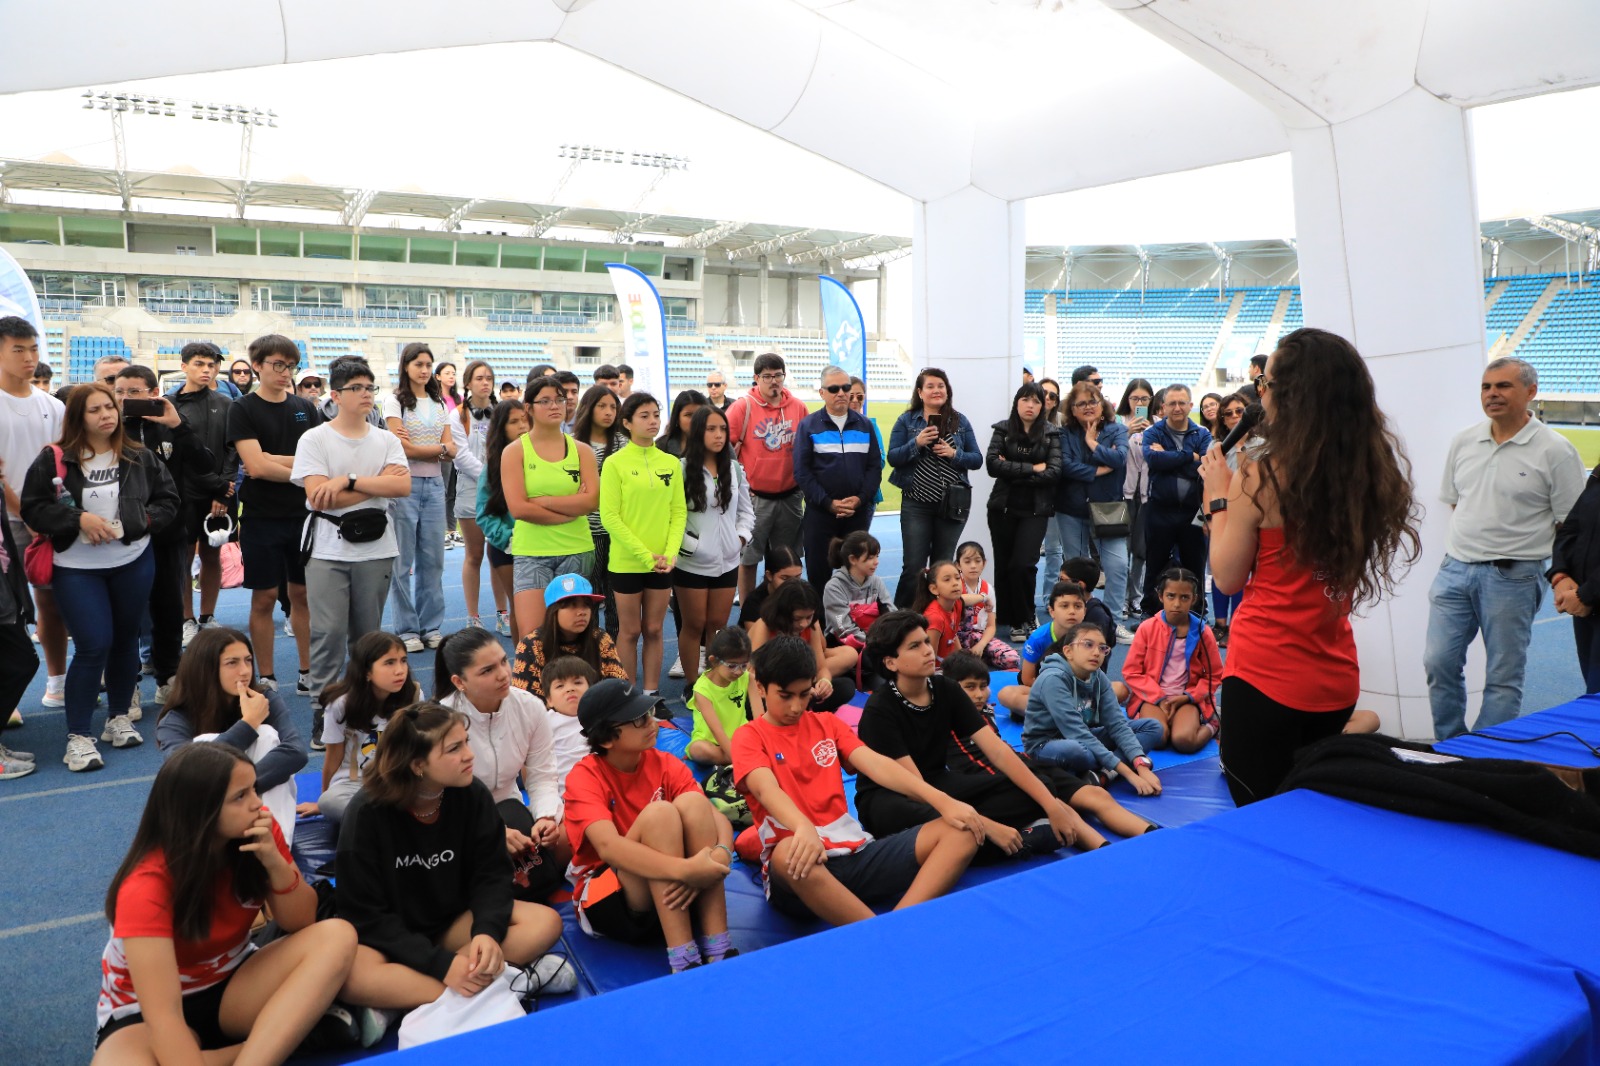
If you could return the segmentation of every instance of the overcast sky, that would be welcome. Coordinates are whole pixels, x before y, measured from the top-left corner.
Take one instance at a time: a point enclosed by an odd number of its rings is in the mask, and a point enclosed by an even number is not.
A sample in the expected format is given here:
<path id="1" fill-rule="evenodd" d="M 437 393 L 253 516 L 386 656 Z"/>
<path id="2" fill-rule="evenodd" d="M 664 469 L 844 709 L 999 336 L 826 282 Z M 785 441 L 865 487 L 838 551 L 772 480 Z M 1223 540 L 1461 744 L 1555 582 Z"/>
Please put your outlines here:
<path id="1" fill-rule="evenodd" d="M 843 168 L 591 57 L 551 44 L 510 44 L 371 57 L 99 86 L 275 109 L 281 128 L 257 131 L 252 174 L 260 178 L 303 176 L 324 184 L 535 200 L 549 199 L 565 171 L 557 146 L 571 142 L 689 156 L 691 169 L 670 175 L 641 201 L 652 174 L 640 167 L 584 164 L 560 191 L 562 202 L 715 218 L 809 225 L 906 235 L 911 232 L 911 207 L 904 197 Z M 1030 201 L 1027 239 L 1034 244 L 1137 243 L 1289 237 L 1294 232 L 1288 158 L 1282 156 Z M 1592 176 L 1600 170 L 1600 142 L 1586 135 L 1600 120 L 1600 90 L 1586 90 L 1486 108 L 1474 112 L 1481 216 L 1485 218 L 1600 207 Z M 29 159 L 60 151 L 86 164 L 112 164 L 110 121 L 103 112 L 82 110 L 79 90 L 0 97 L 0 156 Z M 205 173 L 233 176 L 240 170 L 238 129 L 182 117 L 127 119 L 129 165 L 142 170 L 189 166 Z"/>

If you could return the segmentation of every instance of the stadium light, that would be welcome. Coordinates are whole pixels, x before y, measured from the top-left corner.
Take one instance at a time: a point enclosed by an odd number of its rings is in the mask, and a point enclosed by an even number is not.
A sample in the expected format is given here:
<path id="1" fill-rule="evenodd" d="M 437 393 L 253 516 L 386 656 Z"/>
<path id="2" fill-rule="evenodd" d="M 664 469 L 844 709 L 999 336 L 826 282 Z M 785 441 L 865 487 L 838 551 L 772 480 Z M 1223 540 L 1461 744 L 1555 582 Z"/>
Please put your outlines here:
<path id="1" fill-rule="evenodd" d="M 564 144 L 559 146 L 557 157 L 577 162 L 597 162 L 648 167 L 652 169 L 671 170 L 687 170 L 690 162 L 687 157 L 659 152 L 643 152 L 631 150 L 598 147 L 589 145 Z"/>

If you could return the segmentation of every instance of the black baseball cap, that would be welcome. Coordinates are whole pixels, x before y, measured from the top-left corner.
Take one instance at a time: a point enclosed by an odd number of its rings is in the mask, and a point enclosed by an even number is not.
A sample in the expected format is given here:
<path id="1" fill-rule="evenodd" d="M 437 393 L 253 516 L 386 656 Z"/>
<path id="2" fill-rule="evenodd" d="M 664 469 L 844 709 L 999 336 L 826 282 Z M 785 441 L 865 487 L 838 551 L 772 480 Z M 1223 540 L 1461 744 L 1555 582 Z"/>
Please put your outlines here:
<path id="1" fill-rule="evenodd" d="M 659 708 L 664 708 L 665 704 L 658 696 L 647 694 L 640 688 L 622 679 L 607 678 L 590 687 L 580 699 L 577 715 L 582 733 L 587 736 L 595 727 L 615 723 L 627 723 L 645 715 L 655 716 Z"/>

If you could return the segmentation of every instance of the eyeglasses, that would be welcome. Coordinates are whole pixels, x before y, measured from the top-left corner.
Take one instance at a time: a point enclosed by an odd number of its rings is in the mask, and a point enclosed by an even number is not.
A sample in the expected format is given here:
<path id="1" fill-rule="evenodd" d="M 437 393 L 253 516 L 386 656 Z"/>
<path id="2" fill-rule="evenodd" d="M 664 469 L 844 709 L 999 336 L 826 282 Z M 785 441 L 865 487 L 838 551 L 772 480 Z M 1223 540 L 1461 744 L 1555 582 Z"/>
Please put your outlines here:
<path id="1" fill-rule="evenodd" d="M 1099 409 L 1102 405 L 1100 401 L 1094 400 L 1085 400 L 1076 402 L 1072 405 L 1075 410 L 1092 410 Z"/>
<path id="2" fill-rule="evenodd" d="M 375 394 L 379 391 L 379 387 L 374 384 L 355 384 L 332 390 L 336 392 L 350 392 L 360 394 Z"/>
<path id="3" fill-rule="evenodd" d="M 273 360 L 262 364 L 267 368 L 279 373 L 291 373 L 298 370 L 300 365 L 299 363 L 287 363 L 277 360 Z"/>
<path id="4" fill-rule="evenodd" d="M 1104 654 L 1111 650 L 1109 645 L 1104 643 L 1091 640 L 1080 640 L 1072 643 L 1072 646 L 1080 648 L 1088 651 L 1095 651 L 1099 653 Z"/>
<path id="5" fill-rule="evenodd" d="M 720 665 L 730 673 L 739 674 L 745 671 L 749 666 L 749 662 L 725 662 Z"/>
<path id="6" fill-rule="evenodd" d="M 642 729 L 647 728 L 655 716 L 651 713 L 646 713 L 632 720 L 623 723 L 637 729 Z"/>
<path id="7" fill-rule="evenodd" d="M 136 388 L 118 388 L 114 390 L 119 399 L 134 398 L 141 398 L 149 395 L 149 390 L 144 387 L 138 387 Z"/>
<path id="8" fill-rule="evenodd" d="M 775 383 L 782 382 L 786 377 L 786 372 L 767 372 L 758 375 L 757 380 L 768 383 Z"/>
<path id="9" fill-rule="evenodd" d="M 565 400 L 561 398 L 552 398 L 546 397 L 534 400 L 532 406 L 548 408 L 560 407 L 564 408 L 565 404 Z"/>
<path id="10" fill-rule="evenodd" d="M 725 387 L 725 382 L 717 381 L 708 381 L 706 384 L 708 388 L 714 388 Z"/>
<path id="11" fill-rule="evenodd" d="M 822 386 L 820 391 L 831 395 L 835 395 L 848 392 L 851 386 L 847 384 L 842 385 Z"/>
<path id="12" fill-rule="evenodd" d="M 1259 394 L 1269 390 L 1273 386 L 1273 382 L 1267 378 L 1264 373 L 1255 377 L 1254 384 Z"/>

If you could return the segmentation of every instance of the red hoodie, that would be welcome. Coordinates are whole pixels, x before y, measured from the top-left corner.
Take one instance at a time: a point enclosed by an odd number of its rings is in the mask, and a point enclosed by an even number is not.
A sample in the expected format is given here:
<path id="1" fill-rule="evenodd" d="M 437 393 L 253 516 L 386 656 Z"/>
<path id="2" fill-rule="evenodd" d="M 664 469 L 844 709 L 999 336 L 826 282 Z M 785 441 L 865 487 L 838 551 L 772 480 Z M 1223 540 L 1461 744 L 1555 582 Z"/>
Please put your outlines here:
<path id="1" fill-rule="evenodd" d="M 790 492 L 796 488 L 793 455 L 795 431 L 808 412 L 805 404 L 785 389 L 781 389 L 777 404 L 768 404 L 754 386 L 745 397 L 728 408 L 730 438 L 737 457 L 744 468 L 752 492 L 771 495 Z"/>

